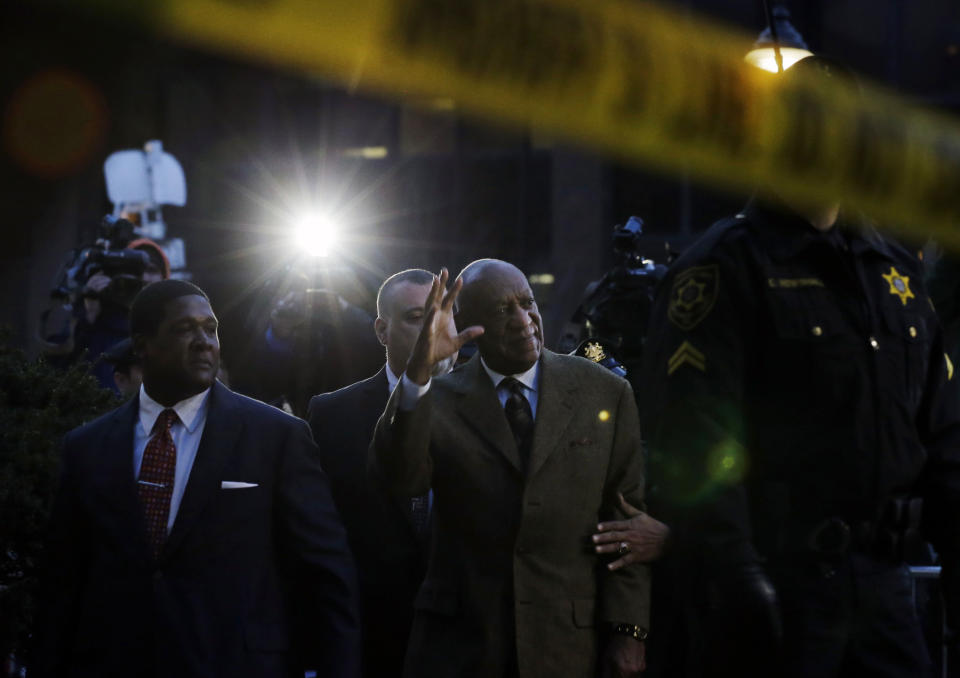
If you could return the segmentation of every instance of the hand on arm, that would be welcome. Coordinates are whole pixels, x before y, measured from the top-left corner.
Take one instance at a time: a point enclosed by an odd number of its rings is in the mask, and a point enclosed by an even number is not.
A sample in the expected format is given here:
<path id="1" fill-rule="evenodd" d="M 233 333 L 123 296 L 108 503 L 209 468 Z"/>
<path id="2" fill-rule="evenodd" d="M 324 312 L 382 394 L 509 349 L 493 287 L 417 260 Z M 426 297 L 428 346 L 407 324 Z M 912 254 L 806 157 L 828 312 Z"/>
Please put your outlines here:
<path id="1" fill-rule="evenodd" d="M 598 533 L 593 535 L 596 554 L 621 553 L 622 557 L 607 565 L 608 569 L 615 570 L 633 563 L 646 563 L 657 559 L 661 556 L 670 533 L 669 527 L 628 503 L 621 494 L 618 494 L 619 509 L 628 516 L 627 520 L 605 522 L 598 525 Z"/>
<path id="2" fill-rule="evenodd" d="M 435 276 L 430 292 L 425 303 L 425 320 L 407 365 L 406 376 L 416 384 L 423 385 L 428 382 L 436 364 L 455 353 L 464 345 L 482 334 L 484 329 L 479 326 L 471 326 L 458 333 L 453 322 L 454 304 L 462 286 L 462 280 L 458 278 L 447 292 L 445 288 L 449 275 L 444 267 L 439 276 Z"/>

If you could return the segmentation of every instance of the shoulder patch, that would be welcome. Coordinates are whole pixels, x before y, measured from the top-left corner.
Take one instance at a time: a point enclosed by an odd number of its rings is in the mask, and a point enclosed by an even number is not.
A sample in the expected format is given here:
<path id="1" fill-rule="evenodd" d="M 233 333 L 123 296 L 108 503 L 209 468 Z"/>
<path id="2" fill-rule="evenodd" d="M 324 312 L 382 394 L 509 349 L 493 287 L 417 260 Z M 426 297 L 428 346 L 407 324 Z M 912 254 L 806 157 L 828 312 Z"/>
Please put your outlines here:
<path id="1" fill-rule="evenodd" d="M 689 331 L 698 325 L 711 311 L 716 301 L 719 283 L 718 265 L 712 264 L 707 266 L 693 267 L 680 272 L 675 278 L 671 289 L 668 310 L 668 317 L 671 322 L 682 330 Z"/>

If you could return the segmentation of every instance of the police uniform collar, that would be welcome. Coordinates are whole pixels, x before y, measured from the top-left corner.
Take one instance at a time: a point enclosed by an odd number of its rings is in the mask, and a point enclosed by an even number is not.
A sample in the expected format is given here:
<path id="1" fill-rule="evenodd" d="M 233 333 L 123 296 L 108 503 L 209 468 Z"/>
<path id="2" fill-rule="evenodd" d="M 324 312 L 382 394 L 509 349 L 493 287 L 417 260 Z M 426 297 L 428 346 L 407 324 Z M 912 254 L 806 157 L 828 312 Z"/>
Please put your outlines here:
<path id="1" fill-rule="evenodd" d="M 865 221 L 845 223 L 844 227 L 850 241 L 853 252 L 857 254 L 870 250 L 874 251 L 888 259 L 896 259 L 889 242 L 871 225 Z"/>
<path id="2" fill-rule="evenodd" d="M 751 229 L 767 251 L 776 259 L 786 259 L 791 258 L 812 245 L 822 241 L 821 234 L 802 217 L 778 201 L 769 197 L 762 199 L 753 197 L 739 216 L 745 218 Z"/>
<path id="3" fill-rule="evenodd" d="M 768 197 L 762 199 L 753 197 L 739 216 L 747 221 L 768 252 L 777 259 L 789 259 L 809 247 L 823 243 L 823 235 L 804 218 L 774 198 Z M 866 251 L 874 251 L 889 259 L 894 258 L 889 245 L 873 227 L 862 221 L 857 222 L 844 219 L 842 215 L 835 228 L 841 229 L 855 254 L 860 254 Z"/>

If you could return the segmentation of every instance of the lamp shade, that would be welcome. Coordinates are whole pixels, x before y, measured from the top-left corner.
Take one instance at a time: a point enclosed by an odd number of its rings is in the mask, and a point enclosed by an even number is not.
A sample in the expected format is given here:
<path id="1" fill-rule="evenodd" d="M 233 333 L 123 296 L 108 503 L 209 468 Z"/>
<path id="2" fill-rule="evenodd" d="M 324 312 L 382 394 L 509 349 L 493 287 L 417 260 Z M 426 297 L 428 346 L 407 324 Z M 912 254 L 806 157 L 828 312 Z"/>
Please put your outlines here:
<path id="1" fill-rule="evenodd" d="M 779 72 L 775 55 L 774 44 L 779 45 L 784 71 L 798 61 L 812 54 L 800 33 L 794 26 L 790 20 L 789 10 L 782 4 L 777 4 L 771 9 L 772 21 L 775 26 L 775 31 L 768 25 L 761 33 L 750 52 L 745 57 L 746 62 L 773 73 Z"/>

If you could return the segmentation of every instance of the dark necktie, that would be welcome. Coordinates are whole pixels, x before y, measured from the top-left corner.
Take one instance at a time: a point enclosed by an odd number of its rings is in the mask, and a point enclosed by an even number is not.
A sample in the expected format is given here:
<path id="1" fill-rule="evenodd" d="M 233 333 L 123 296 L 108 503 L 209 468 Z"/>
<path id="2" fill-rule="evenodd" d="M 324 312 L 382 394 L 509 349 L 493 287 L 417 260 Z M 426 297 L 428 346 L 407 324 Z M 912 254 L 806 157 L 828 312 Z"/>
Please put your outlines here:
<path id="1" fill-rule="evenodd" d="M 507 391 L 508 395 L 504 408 L 505 414 L 515 439 L 525 470 L 528 465 L 534 422 L 530 404 L 523 392 L 525 387 L 515 378 L 507 377 L 499 384 Z"/>
<path id="2" fill-rule="evenodd" d="M 145 448 L 138 481 L 138 492 L 144 512 L 148 539 L 154 559 L 158 556 L 167 536 L 167 527 L 176 469 L 176 450 L 170 430 L 172 426 L 178 419 L 176 412 L 169 408 L 162 411 L 154 424 L 152 437 Z"/>

